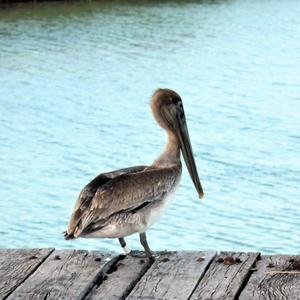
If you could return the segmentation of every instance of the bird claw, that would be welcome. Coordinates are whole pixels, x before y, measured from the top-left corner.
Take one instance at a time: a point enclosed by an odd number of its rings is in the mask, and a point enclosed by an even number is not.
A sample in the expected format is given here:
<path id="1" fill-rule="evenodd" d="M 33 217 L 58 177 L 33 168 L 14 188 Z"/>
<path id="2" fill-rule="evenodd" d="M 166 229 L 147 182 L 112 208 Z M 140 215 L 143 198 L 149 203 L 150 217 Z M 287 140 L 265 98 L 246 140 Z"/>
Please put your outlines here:
<path id="1" fill-rule="evenodd" d="M 131 250 L 129 253 L 130 256 L 137 258 L 147 258 L 147 256 L 145 252 L 137 250 Z"/>
<path id="2" fill-rule="evenodd" d="M 155 258 L 151 253 L 151 256 L 147 255 L 146 252 L 137 250 L 131 250 L 129 254 L 131 256 L 135 258 L 148 259 L 151 261 L 154 261 L 155 259 Z"/>

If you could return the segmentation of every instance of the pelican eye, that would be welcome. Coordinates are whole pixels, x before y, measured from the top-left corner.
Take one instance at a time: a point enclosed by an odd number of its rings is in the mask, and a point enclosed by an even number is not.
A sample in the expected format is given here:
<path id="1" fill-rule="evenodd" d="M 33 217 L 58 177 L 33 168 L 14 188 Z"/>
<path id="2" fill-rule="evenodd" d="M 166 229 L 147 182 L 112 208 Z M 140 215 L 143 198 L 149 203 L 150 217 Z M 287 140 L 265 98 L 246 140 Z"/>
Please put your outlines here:
<path id="1" fill-rule="evenodd" d="M 183 106 L 181 101 L 180 100 L 177 104 L 178 109 L 177 109 L 179 113 L 180 118 L 183 119 L 184 117 L 184 111 Z"/>
<path id="2" fill-rule="evenodd" d="M 182 102 L 181 101 L 178 97 L 173 97 L 175 98 L 171 97 L 170 99 L 173 104 L 177 105 L 182 106 Z"/>
<path id="3" fill-rule="evenodd" d="M 180 118 L 183 119 L 184 117 L 184 111 L 182 109 L 180 112 Z"/>

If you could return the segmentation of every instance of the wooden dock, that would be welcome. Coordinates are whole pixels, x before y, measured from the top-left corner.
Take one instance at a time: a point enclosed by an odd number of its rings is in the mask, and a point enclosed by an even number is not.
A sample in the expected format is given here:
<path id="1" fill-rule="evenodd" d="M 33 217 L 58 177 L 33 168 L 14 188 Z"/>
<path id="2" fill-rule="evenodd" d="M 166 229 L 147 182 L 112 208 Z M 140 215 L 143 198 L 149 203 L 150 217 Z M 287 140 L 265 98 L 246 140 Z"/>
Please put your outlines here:
<path id="1" fill-rule="evenodd" d="M 152 263 L 146 259 L 135 258 L 121 255 L 115 256 L 109 253 L 102 253 L 95 251 L 73 250 L 37 249 L 1 249 L 0 254 L 0 299 L 41 299 L 46 300 L 53 299 L 101 299 L 106 300 L 129 299 L 135 300 L 140 299 L 150 300 L 159 299 L 195 300 L 218 299 L 240 299 L 244 300 L 255 299 L 272 299 L 276 300 L 285 299 L 300 299 L 300 256 L 281 255 L 277 256 L 262 256 L 258 253 L 220 252 L 166 252 L 158 253 L 156 260 Z"/>

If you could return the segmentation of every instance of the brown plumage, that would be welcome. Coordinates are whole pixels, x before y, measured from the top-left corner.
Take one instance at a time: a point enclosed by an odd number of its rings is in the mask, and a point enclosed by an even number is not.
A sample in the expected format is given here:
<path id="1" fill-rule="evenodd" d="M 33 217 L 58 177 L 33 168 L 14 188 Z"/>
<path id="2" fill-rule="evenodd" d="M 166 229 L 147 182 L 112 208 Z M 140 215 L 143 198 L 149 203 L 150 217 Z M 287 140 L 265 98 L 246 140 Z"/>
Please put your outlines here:
<path id="1" fill-rule="evenodd" d="M 101 174 L 91 181 L 80 193 L 66 231 L 65 238 L 70 239 L 80 237 L 97 237 L 118 238 L 124 250 L 126 245 L 124 237 L 136 232 L 140 233 L 141 242 L 145 249 L 147 256 L 151 257 L 151 252 L 146 240 L 145 230 L 159 218 L 167 205 L 169 196 L 175 189 L 180 179 L 181 173 L 180 149 L 183 154 L 189 171 L 200 197 L 202 197 L 203 193 L 197 172 L 193 156 L 187 129 L 181 97 L 176 92 L 166 89 L 158 89 L 152 97 L 151 106 L 154 117 L 160 126 L 166 130 L 168 138 L 165 148 L 161 155 L 155 160 L 151 166 L 138 166 Z"/>

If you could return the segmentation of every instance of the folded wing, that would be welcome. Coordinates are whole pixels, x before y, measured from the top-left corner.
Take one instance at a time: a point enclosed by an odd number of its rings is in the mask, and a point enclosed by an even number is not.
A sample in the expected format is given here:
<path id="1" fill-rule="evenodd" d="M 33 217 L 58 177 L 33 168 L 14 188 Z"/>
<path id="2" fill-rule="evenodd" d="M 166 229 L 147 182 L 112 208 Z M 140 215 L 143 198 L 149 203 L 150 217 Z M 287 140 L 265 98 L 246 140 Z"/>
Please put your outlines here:
<path id="1" fill-rule="evenodd" d="M 108 218 L 117 213 L 129 211 L 135 211 L 148 203 L 159 200 L 173 187 L 176 179 L 176 168 L 171 168 L 159 169 L 151 167 L 140 166 L 138 167 L 130 168 L 125 171 L 119 170 L 114 172 L 102 174 L 95 178 L 91 183 L 86 186 L 80 194 L 78 199 L 68 227 L 67 235 L 77 237 L 92 225 L 97 223 L 98 225 L 105 222 Z"/>
<path id="2" fill-rule="evenodd" d="M 114 178 L 124 174 L 128 174 L 137 172 L 141 171 L 148 166 L 135 166 L 133 167 L 120 169 L 115 171 L 100 174 L 96 177 L 88 184 L 83 188 L 79 195 L 69 222 L 67 231 L 65 233 L 65 238 L 70 239 L 74 238 L 74 232 L 77 226 L 80 224 L 83 217 L 86 213 L 98 189 L 99 189 L 110 181 Z"/>

